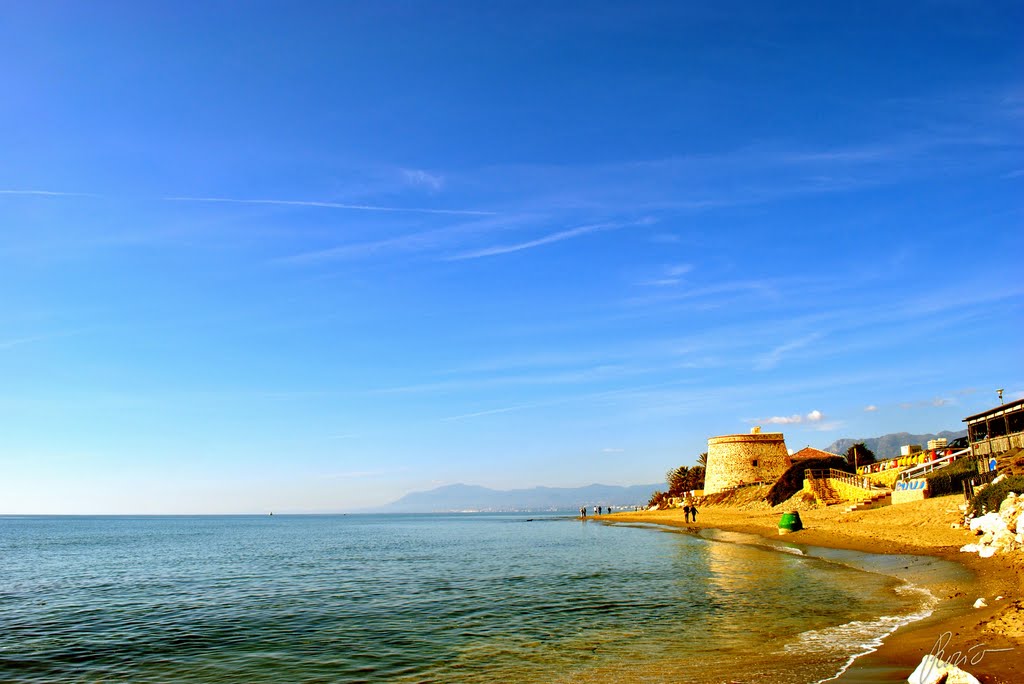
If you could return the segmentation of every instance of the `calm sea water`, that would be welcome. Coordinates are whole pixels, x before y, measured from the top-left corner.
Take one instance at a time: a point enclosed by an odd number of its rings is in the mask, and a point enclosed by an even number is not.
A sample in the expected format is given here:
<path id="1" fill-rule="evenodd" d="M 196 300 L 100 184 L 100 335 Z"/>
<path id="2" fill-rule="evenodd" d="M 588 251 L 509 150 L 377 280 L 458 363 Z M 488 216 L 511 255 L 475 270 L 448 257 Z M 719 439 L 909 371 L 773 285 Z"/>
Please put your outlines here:
<path id="1" fill-rule="evenodd" d="M 707 539 L 665 530 L 523 515 L 437 515 L 429 516 L 365 516 L 0 518 L 0 682 L 778 682 L 809 683 L 829 678 L 866 644 L 922 610 L 922 596 L 891 578 L 830 561 L 748 544 L 738 535 Z"/>

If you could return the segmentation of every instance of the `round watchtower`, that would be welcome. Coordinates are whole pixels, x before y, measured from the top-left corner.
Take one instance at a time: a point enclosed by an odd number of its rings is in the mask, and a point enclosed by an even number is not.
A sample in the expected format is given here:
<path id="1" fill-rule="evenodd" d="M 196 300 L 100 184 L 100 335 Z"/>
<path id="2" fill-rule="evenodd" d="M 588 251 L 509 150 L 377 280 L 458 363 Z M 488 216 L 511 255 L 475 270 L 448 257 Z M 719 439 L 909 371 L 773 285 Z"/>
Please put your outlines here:
<path id="1" fill-rule="evenodd" d="M 774 483 L 792 463 L 782 433 L 761 433 L 759 427 L 754 427 L 750 434 L 727 435 L 709 438 L 705 487 L 705 494 L 711 494 L 742 484 L 760 481 Z"/>

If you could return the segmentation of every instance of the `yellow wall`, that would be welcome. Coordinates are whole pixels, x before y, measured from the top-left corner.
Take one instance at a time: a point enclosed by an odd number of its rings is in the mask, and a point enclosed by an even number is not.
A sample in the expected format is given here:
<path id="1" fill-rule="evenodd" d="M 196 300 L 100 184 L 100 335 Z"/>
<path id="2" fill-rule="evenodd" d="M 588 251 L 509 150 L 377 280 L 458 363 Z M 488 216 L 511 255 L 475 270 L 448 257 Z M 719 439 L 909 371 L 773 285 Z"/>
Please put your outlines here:
<path id="1" fill-rule="evenodd" d="M 898 477 L 901 470 L 899 469 L 892 469 L 878 473 L 872 473 L 867 475 L 870 482 L 883 485 L 892 488 Z"/>
<path id="2" fill-rule="evenodd" d="M 849 501 L 854 502 L 863 500 L 870 497 L 870 493 L 865 489 L 851 485 L 841 480 L 830 478 L 828 481 L 830 485 L 840 496 L 845 501 Z"/>
<path id="3" fill-rule="evenodd" d="M 903 482 L 897 483 L 892 496 L 892 504 L 900 504 L 912 501 L 919 501 L 930 497 L 930 492 L 927 479 L 922 478 L 918 478 Z"/>

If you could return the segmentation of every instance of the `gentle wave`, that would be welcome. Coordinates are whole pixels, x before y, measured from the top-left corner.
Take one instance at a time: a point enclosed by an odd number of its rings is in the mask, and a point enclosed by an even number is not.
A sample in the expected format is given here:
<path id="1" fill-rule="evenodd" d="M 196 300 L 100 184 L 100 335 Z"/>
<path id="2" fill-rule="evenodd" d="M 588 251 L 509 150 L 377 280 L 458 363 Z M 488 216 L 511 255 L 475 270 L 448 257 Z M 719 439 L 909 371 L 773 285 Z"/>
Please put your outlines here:
<path id="1" fill-rule="evenodd" d="M 929 589 L 906 583 L 895 589 L 900 595 L 919 594 L 922 606 L 916 611 L 901 615 L 884 615 L 874 620 L 864 621 L 857 620 L 822 630 L 811 630 L 801 633 L 795 643 L 788 644 L 783 648 L 786 653 L 796 655 L 847 652 L 847 659 L 834 675 L 813 683 L 818 684 L 836 680 L 846 672 L 858 658 L 876 651 L 883 644 L 884 640 L 902 627 L 929 617 L 938 603 L 938 599 Z"/>

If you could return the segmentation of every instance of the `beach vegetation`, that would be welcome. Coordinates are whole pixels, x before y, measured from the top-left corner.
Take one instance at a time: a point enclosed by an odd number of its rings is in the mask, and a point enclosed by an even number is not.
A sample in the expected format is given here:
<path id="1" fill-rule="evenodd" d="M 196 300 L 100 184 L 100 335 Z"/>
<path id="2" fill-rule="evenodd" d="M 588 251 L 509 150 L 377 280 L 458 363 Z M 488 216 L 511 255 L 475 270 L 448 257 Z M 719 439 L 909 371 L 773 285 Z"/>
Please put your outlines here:
<path id="1" fill-rule="evenodd" d="M 962 458 L 945 467 L 923 476 L 928 482 L 930 494 L 933 497 L 963 493 L 963 482 L 978 475 L 977 459 L 969 458 Z"/>
<path id="2" fill-rule="evenodd" d="M 998 511 L 1001 503 L 1009 493 L 1024 494 L 1024 475 L 1011 475 L 996 483 L 991 484 L 977 492 L 968 505 L 968 513 L 974 517 L 978 517 L 988 512 Z"/>
<path id="3" fill-rule="evenodd" d="M 659 490 L 654 492 L 651 496 L 647 504 L 648 508 L 655 507 L 659 508 L 659 509 L 668 507 L 670 496 L 667 492 L 663 492 Z"/>

